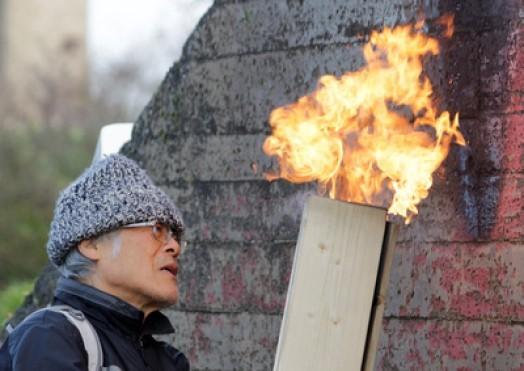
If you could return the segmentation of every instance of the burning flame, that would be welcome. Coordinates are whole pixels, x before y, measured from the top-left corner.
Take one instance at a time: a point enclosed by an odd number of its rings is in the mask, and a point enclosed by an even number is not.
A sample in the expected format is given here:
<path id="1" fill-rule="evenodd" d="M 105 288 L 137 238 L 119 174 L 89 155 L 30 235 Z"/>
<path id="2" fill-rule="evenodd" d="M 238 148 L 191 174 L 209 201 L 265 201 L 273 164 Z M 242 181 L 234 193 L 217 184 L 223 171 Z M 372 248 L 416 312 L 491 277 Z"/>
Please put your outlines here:
<path id="1" fill-rule="evenodd" d="M 317 90 L 294 103 L 274 110 L 269 117 L 273 135 L 266 138 L 263 148 L 266 154 L 277 157 L 280 164 L 280 174 L 265 174 L 269 180 L 283 178 L 296 183 L 318 181 L 322 189 L 328 189 L 330 197 L 353 202 L 375 204 L 386 199 L 389 206 L 389 213 L 403 216 L 408 224 L 411 217 L 418 213 L 417 204 L 427 196 L 432 183 L 432 174 L 446 158 L 452 141 L 464 146 L 465 140 L 459 130 L 458 113 L 452 119 L 448 111 L 438 113 L 432 99 L 432 85 L 428 77 L 424 75 L 422 58 L 428 54 L 435 55 L 439 53 L 439 45 L 436 39 L 422 34 L 421 29 L 424 23 L 420 22 L 415 25 L 405 25 L 373 32 L 362 51 L 368 65 L 355 72 L 348 72 L 339 78 L 329 75 L 321 77 Z M 452 36 L 452 18 L 441 18 L 440 22 L 446 29 L 444 34 Z"/>

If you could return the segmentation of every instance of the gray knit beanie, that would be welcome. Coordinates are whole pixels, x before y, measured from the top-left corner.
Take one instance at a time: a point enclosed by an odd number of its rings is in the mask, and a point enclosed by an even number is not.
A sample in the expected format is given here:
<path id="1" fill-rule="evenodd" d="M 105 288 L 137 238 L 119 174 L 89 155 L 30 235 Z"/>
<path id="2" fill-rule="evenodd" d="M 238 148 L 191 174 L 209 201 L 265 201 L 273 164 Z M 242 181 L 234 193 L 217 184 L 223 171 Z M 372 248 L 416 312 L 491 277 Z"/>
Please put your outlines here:
<path id="1" fill-rule="evenodd" d="M 135 162 L 124 156 L 117 154 L 108 157 L 91 165 L 70 185 L 60 194 L 55 207 L 53 220 L 51 224 L 47 246 L 47 251 L 50 261 L 56 266 L 62 265 L 68 252 L 82 240 L 90 239 L 128 224 L 152 221 L 157 221 L 167 224 L 178 234 L 182 234 L 184 227 L 179 211 L 171 200 L 162 190 L 155 186 L 144 170 L 139 167 Z"/>

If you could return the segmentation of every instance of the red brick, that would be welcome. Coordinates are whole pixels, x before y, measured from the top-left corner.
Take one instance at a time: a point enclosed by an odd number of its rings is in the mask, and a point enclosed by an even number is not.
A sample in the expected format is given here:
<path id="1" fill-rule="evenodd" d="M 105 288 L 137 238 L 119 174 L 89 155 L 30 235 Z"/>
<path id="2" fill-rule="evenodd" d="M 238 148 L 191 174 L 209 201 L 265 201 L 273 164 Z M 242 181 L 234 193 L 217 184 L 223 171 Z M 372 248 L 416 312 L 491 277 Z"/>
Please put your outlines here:
<path id="1" fill-rule="evenodd" d="M 476 319 L 489 318 L 500 320 L 524 321 L 524 307 L 521 302 L 524 292 L 524 245 L 502 242 L 500 243 L 464 244 L 452 244 L 448 245 L 411 243 L 398 245 L 392 269 L 386 307 L 386 316 L 416 317 L 456 317 Z"/>
<path id="2" fill-rule="evenodd" d="M 512 31 L 510 38 L 510 48 L 508 54 L 508 60 L 509 90 L 523 92 L 524 90 L 524 26 L 521 26 Z"/>
<path id="3" fill-rule="evenodd" d="M 483 327 L 485 334 L 485 338 L 484 347 L 486 355 L 485 366 L 485 370 L 503 370 L 520 371 L 524 370 L 524 326 L 520 325 L 513 325 L 501 323 L 485 323 Z"/>
<path id="4" fill-rule="evenodd" d="M 507 171 L 524 173 L 524 115 L 519 114 L 517 115 L 510 115 L 506 117 L 504 128 L 504 149 L 503 168 Z"/>
<path id="5" fill-rule="evenodd" d="M 483 338 L 481 322 L 457 322 L 422 320 L 409 320 L 387 319 L 384 323 L 383 331 L 380 341 L 375 369 L 383 371 L 396 369 L 401 370 L 479 370 L 482 363 L 482 344 Z"/>
<path id="6" fill-rule="evenodd" d="M 228 314 L 220 313 L 184 312 L 172 311 L 166 311 L 176 329 L 175 335 L 166 336 L 162 339 L 174 345 L 188 356 L 192 370 L 245 370 L 262 371 L 270 369 L 272 366 L 276 349 L 281 319 L 281 315 L 274 315 L 247 313 L 232 313 Z"/>
<path id="7" fill-rule="evenodd" d="M 272 244 L 268 243 L 222 243 L 196 242 L 190 246 L 182 256 L 180 262 L 180 297 L 179 308 L 186 310 L 193 310 L 197 311 L 203 308 L 214 311 L 227 312 L 252 311 L 270 313 L 278 313 L 283 311 L 291 269 L 295 243 Z"/>
<path id="8" fill-rule="evenodd" d="M 507 83 L 507 72 L 508 56 L 510 52 L 511 39 L 506 30 L 491 30 L 481 35 L 481 62 L 480 66 L 481 88 L 482 93 L 491 95 L 499 93 L 506 89 Z"/>
<path id="9" fill-rule="evenodd" d="M 435 246 L 423 244 L 410 243 L 398 245 L 391 275 L 388 298 L 386 302 L 386 315 L 405 316 L 427 316 L 436 311 L 435 308 L 445 310 L 445 306 L 457 288 L 461 275 L 460 258 L 457 250 L 446 246 Z"/>
<path id="10" fill-rule="evenodd" d="M 524 111 L 524 93 L 512 93 L 509 97 L 507 106 L 505 109 L 506 112 L 511 113 L 521 112 Z"/>
<path id="11" fill-rule="evenodd" d="M 493 323 L 476 321 L 428 320 L 411 320 L 385 319 L 377 356 L 376 370 L 471 370 L 498 370 L 519 371 L 524 368 L 524 326 L 501 323 Z"/>
<path id="12" fill-rule="evenodd" d="M 491 111 L 511 113 L 521 112 L 524 107 L 524 103 L 522 95 L 524 91 L 524 27 L 518 26 L 509 32 L 500 30 L 487 32 L 482 36 L 481 47 L 481 62 L 480 66 L 481 88 L 481 108 Z"/>
<path id="13" fill-rule="evenodd" d="M 524 234 L 524 199 L 522 196 L 524 193 L 524 175 L 508 175 L 502 178 L 500 185 L 497 211 L 495 217 L 495 222 L 490 237 L 493 239 L 503 239 L 515 241 L 523 240 Z"/>

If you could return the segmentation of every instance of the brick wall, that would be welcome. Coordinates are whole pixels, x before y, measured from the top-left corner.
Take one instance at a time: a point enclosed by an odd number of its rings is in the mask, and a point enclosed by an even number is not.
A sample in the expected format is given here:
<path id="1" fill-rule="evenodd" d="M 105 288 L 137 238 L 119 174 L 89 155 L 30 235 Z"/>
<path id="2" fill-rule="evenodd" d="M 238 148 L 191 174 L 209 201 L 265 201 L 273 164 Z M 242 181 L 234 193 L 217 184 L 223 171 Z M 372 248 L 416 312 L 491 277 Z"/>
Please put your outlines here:
<path id="1" fill-rule="evenodd" d="M 467 5 L 457 13 L 458 31 L 448 50 L 445 67 L 450 75 L 451 88 L 448 98 L 462 115 L 461 123 L 470 147 L 452 153 L 446 164 L 444 177 L 439 176 L 430 196 L 421 206 L 421 214 L 410 227 L 404 228 L 395 259 L 381 344 L 379 369 L 516 370 L 524 370 L 524 202 L 522 196 L 524 189 L 523 89 L 524 69 L 524 4 L 514 1 L 496 1 Z"/>
<path id="2" fill-rule="evenodd" d="M 524 57 L 524 5 L 518 0 L 468 1 L 344 0 L 233 1 L 217 0 L 190 37 L 180 61 L 174 64 L 159 89 L 139 118 L 131 141 L 123 151 L 138 160 L 179 205 L 185 216 L 191 246 L 181 260 L 181 302 L 169 313 L 179 330 L 172 341 L 189 355 L 194 370 L 270 370 L 272 365 L 304 198 L 314 192 L 314 186 L 264 181 L 261 171 L 275 165 L 261 153 L 262 142 L 269 132 L 268 115 L 273 108 L 293 101 L 312 90 L 321 74 L 337 74 L 360 67 L 363 36 L 372 29 L 414 20 L 422 10 L 430 21 L 448 10 L 456 14 L 457 30 L 452 41 L 443 41 L 444 53 L 429 65 L 442 105 L 461 114 L 461 124 L 470 145 L 466 148 L 454 148 L 444 166 L 437 172 L 432 193 L 420 206 L 420 214 L 410 226 L 402 228 L 393 267 L 377 369 L 524 370 L 524 232 L 523 213 Z"/>

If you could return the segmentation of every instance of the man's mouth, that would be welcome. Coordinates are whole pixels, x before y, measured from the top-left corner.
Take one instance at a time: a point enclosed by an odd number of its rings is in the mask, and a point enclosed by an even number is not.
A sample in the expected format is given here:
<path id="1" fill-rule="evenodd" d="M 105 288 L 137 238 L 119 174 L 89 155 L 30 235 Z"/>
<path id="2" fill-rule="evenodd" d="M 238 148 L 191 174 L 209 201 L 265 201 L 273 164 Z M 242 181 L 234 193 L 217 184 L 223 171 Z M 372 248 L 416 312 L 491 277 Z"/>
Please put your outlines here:
<path id="1" fill-rule="evenodd" d="M 178 267 L 176 263 L 175 263 L 164 266 L 160 269 L 163 271 L 167 271 L 168 272 L 175 277 L 177 276 L 178 271 Z"/>

